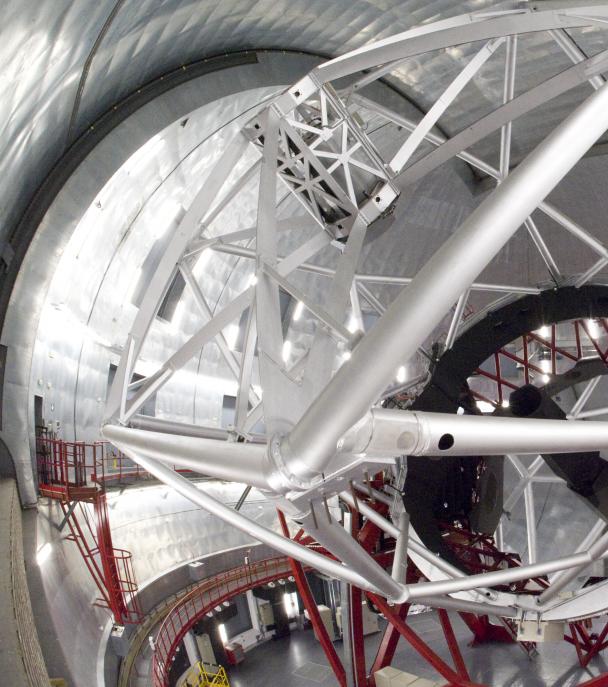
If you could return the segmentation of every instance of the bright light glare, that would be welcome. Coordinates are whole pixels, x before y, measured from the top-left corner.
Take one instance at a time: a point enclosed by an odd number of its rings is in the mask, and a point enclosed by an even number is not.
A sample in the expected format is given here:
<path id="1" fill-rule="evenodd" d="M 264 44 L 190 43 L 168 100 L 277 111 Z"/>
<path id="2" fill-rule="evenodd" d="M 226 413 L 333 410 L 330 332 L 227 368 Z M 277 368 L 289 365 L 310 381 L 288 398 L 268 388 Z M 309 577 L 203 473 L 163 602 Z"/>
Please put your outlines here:
<path id="1" fill-rule="evenodd" d="M 587 329 L 590 335 L 591 336 L 595 338 L 595 337 L 599 336 L 599 329 L 598 325 L 596 321 L 592 319 L 587 319 L 589 320 L 586 320 Z"/>
<path id="2" fill-rule="evenodd" d="M 282 357 L 284 362 L 286 363 L 289 361 L 291 354 L 292 349 L 292 345 L 291 341 L 287 340 L 283 343 L 282 353 Z"/>
<path id="3" fill-rule="evenodd" d="M 351 356 L 351 352 L 348 350 L 347 350 L 342 353 L 342 359 L 343 361 L 347 361 L 350 360 Z"/>
<path id="4" fill-rule="evenodd" d="M 546 374 L 542 376 L 542 381 L 545 385 L 546 384 L 550 381 L 550 379 L 549 375 L 546 375 Z"/>
<path id="5" fill-rule="evenodd" d="M 184 301 L 180 300 L 177 304 L 171 320 L 171 327 L 174 331 L 178 331 L 184 312 Z"/>
<path id="6" fill-rule="evenodd" d="M 349 332 L 354 333 L 359 330 L 359 324 L 357 318 L 353 315 L 351 315 L 351 316 L 348 323 L 347 328 Z"/>
<path id="7" fill-rule="evenodd" d="M 229 643 L 228 642 L 228 638 L 225 626 L 224 624 L 219 624 L 218 627 L 219 634 L 223 644 Z"/>
<path id="8" fill-rule="evenodd" d="M 405 366 L 402 366 L 398 368 L 396 377 L 396 381 L 399 383 L 404 383 L 406 379 L 406 371 Z"/>
<path id="9" fill-rule="evenodd" d="M 170 200 L 162 206 L 159 210 L 155 212 L 152 227 L 154 238 L 158 239 L 165 234 L 167 230 L 171 227 L 182 209 L 182 205 L 174 200 Z"/>
<path id="10" fill-rule="evenodd" d="M 158 135 L 151 139 L 134 153 L 123 165 L 123 169 L 129 174 L 137 174 L 141 172 L 145 169 L 155 160 L 166 145 L 165 140 Z"/>
<path id="11" fill-rule="evenodd" d="M 36 557 L 37 564 L 40 566 L 44 564 L 49 557 L 52 551 L 52 546 L 50 542 L 46 542 L 37 552 Z"/>
<path id="12" fill-rule="evenodd" d="M 304 305 L 302 301 L 298 301 L 293 312 L 293 316 L 292 317 L 293 321 L 297 321 L 300 319 L 304 309 Z"/>
<path id="13" fill-rule="evenodd" d="M 283 600 L 286 613 L 289 618 L 294 617 L 296 613 L 297 605 L 297 594 L 294 592 L 290 593 L 284 593 Z"/>
<path id="14" fill-rule="evenodd" d="M 509 406 L 509 400 L 507 399 L 503 399 L 502 403 L 502 407 L 504 408 L 508 408 Z"/>
<path id="15" fill-rule="evenodd" d="M 548 336 L 550 332 L 550 328 L 548 326 L 544 325 L 538 330 L 538 334 L 542 337 L 546 337 Z"/>
<path id="16" fill-rule="evenodd" d="M 544 359 L 540 361 L 540 367 L 541 369 L 545 374 L 550 372 L 551 368 L 551 361 L 547 359 Z"/>
<path id="17" fill-rule="evenodd" d="M 230 324 L 226 329 L 224 334 L 226 340 L 228 344 L 229 349 L 234 351 L 238 337 L 239 331 L 239 327 L 235 324 Z"/>
<path id="18" fill-rule="evenodd" d="M 482 413 L 490 413 L 494 411 L 494 408 L 492 404 L 488 402 L 481 400 L 479 400 L 475 402 L 477 406 Z"/>
<path id="19" fill-rule="evenodd" d="M 249 279 L 248 284 L 248 286 L 254 286 L 257 284 L 258 280 L 257 276 L 256 274 L 252 274 Z"/>

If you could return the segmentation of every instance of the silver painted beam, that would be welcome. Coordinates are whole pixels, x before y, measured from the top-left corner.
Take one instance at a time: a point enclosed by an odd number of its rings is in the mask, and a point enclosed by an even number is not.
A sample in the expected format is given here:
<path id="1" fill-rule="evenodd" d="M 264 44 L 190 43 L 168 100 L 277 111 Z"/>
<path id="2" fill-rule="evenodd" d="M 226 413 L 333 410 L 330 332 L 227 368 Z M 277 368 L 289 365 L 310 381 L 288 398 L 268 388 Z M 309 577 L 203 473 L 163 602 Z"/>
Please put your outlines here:
<path id="1" fill-rule="evenodd" d="M 340 437 L 361 418 L 391 381 L 399 364 L 409 358 L 432 331 L 448 309 L 511 237 L 530 214 L 594 143 L 608 128 L 608 88 L 603 87 L 582 104 L 533 151 L 487 200 L 479 206 L 444 246 L 426 263 L 410 286 L 399 295 L 372 329 L 360 342 L 353 352 L 351 360 L 342 366 L 328 385 L 281 444 L 282 456 L 301 476 L 312 477 L 322 472 L 335 452 Z"/>

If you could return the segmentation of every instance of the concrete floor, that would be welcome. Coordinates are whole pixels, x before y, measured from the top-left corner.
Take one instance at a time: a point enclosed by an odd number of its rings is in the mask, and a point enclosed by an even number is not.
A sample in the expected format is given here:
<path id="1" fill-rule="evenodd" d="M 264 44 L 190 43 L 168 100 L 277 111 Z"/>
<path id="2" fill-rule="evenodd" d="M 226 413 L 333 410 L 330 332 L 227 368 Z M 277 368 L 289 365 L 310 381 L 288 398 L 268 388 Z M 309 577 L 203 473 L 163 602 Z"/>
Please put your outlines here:
<path id="1" fill-rule="evenodd" d="M 493 644 L 469 648 L 470 632 L 457 616 L 451 616 L 453 625 L 466 664 L 473 682 L 494 687 L 572 687 L 607 670 L 608 666 L 602 658 L 594 658 L 588 671 L 579 668 L 574 647 L 564 642 L 539 646 L 538 656 L 531 660 L 518 644 Z M 267 642 L 248 652 L 243 663 L 229 670 L 230 687 L 335 687 L 336 682 L 319 644 L 315 639 L 312 630 L 293 631 L 289 638 Z M 424 613 L 409 618 L 409 624 L 446 663 L 452 664 L 439 622 L 435 613 Z M 396 668 L 433 680 L 439 679 L 437 673 L 401 638 L 393 663 Z M 372 664 L 382 632 L 366 637 L 366 656 L 368 668 Z M 342 641 L 334 643 L 338 654 L 342 659 Z"/>

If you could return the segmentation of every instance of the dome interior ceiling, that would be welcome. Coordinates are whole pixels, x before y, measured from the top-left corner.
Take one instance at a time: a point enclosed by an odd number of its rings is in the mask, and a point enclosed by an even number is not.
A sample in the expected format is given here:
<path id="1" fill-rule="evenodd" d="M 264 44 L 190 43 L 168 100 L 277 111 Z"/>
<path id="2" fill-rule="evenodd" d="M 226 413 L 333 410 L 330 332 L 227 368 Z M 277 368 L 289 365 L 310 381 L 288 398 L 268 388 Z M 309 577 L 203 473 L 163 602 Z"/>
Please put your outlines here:
<path id="1" fill-rule="evenodd" d="M 512 9 L 521 6 L 521 2 L 484 0 L 425 2 L 406 0 L 332 0 L 293 0 L 271 3 L 261 0 L 227 0 L 223 3 L 176 0 L 160 3 L 155 0 L 102 0 L 93 6 L 81 1 L 61 4 L 11 1 L 4 9 L 4 40 L 0 49 L 0 87 L 4 126 L 0 173 L 0 225 L 5 233 L 13 229 L 34 191 L 72 142 L 116 103 L 160 75 L 209 56 L 256 49 L 279 49 L 333 56 L 424 23 L 468 12 Z M 463 67 L 478 47 L 470 44 L 411 58 L 389 77 L 391 82 L 424 112 L 454 75 Z M 504 46 L 491 58 L 440 122 L 446 134 L 454 134 L 501 102 L 504 67 Z M 516 95 L 572 64 L 546 32 L 523 37 L 518 57 Z M 525 118 L 525 124 L 514 127 L 514 159 L 515 163 L 549 130 L 572 109 L 581 96 L 576 89 Z M 570 32 L 587 56 L 596 53 L 605 46 L 605 30 L 595 27 Z M 489 139 L 477 145 L 479 155 L 495 156 L 495 142 Z"/>

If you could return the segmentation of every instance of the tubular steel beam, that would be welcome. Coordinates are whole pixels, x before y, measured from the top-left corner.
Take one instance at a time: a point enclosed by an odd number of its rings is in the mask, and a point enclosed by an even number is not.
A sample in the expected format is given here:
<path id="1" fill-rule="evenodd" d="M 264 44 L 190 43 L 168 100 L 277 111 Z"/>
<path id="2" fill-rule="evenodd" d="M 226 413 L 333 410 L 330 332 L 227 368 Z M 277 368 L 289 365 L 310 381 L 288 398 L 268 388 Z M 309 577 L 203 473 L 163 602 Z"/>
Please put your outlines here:
<path id="1" fill-rule="evenodd" d="M 344 364 L 290 433 L 281 443 L 282 454 L 297 474 L 310 478 L 322 472 L 334 454 L 340 437 L 359 420 L 390 383 L 400 362 L 409 359 L 433 330 L 446 311 L 506 243 L 531 213 L 608 127 L 608 88 L 604 86 L 593 94 L 541 143 L 498 188 L 494 193 L 479 206 L 452 237 L 425 265 L 409 287 L 400 294 L 368 334 L 362 339 L 353 352 L 351 360 Z"/>
<path id="2" fill-rule="evenodd" d="M 471 687 L 474 685 L 468 679 L 464 679 L 449 666 L 400 618 L 398 613 L 391 609 L 385 601 L 376 595 L 368 594 L 370 599 L 382 613 L 387 620 L 414 649 L 420 655 L 443 677 L 452 685 L 458 687 Z"/>
<path id="3" fill-rule="evenodd" d="M 333 645 L 321 618 L 315 601 L 306 578 L 304 570 L 300 562 L 292 558 L 288 558 L 297 587 L 305 607 L 308 612 L 311 623 L 337 680 L 341 687 L 346 687 L 346 678 L 344 668 Z M 288 538 L 290 537 L 289 531 L 284 514 L 281 510 L 277 510 L 279 520 L 284 536 Z"/>
<path id="4" fill-rule="evenodd" d="M 161 463 L 131 450 L 124 450 L 125 454 L 157 479 L 171 487 L 187 499 L 236 528 L 257 539 L 287 556 L 292 557 L 330 576 L 344 580 L 367 591 L 379 591 L 364 578 L 352 569 L 286 538 L 250 519 L 215 499 L 169 468 Z"/>

